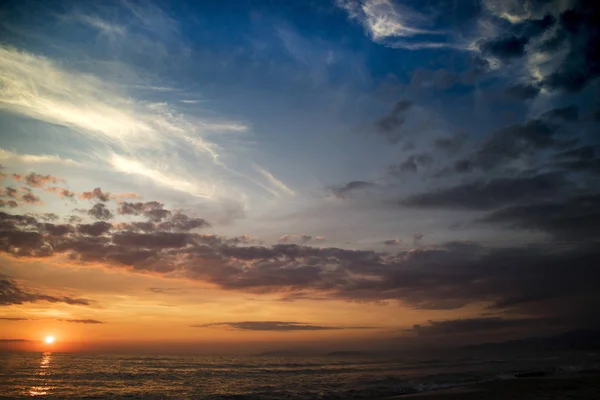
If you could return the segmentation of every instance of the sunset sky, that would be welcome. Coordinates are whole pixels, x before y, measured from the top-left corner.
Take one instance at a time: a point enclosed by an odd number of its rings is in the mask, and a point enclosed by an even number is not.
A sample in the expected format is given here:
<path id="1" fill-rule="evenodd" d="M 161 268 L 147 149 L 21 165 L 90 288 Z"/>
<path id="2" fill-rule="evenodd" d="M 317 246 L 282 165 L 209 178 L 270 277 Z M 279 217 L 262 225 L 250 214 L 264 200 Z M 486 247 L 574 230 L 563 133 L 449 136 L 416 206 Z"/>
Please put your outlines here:
<path id="1" fill-rule="evenodd" d="M 385 349 L 419 345 L 449 345 L 499 340 L 598 326 L 600 301 L 600 196 L 599 5 L 593 0 L 486 0 L 128 1 L 18 1 L 1 2 L 0 20 L 0 348 L 44 349 L 44 336 L 55 335 L 54 350 L 128 349 L 240 353 L 287 348 Z"/>

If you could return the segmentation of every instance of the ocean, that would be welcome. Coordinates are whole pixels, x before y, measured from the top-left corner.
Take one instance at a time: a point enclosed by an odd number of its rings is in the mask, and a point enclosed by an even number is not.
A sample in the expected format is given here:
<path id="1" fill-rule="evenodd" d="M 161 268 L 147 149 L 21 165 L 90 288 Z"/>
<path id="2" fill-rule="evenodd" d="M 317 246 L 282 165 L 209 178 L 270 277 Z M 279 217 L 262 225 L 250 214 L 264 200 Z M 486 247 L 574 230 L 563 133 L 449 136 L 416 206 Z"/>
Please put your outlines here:
<path id="1" fill-rule="evenodd" d="M 520 376 L 564 373 L 587 369 L 597 369 L 600 365 L 600 354 L 583 352 L 563 352 L 524 356 L 497 355 L 484 357 L 480 355 L 445 356 L 440 358 L 387 356 L 317 357 L 221 357 L 115 355 L 60 353 L 0 353 L 0 396 L 11 398 L 39 397 L 62 399 L 126 398 L 131 399 L 234 399 L 238 400 L 257 399 L 370 399 L 429 391 L 501 379 L 513 379 Z"/>

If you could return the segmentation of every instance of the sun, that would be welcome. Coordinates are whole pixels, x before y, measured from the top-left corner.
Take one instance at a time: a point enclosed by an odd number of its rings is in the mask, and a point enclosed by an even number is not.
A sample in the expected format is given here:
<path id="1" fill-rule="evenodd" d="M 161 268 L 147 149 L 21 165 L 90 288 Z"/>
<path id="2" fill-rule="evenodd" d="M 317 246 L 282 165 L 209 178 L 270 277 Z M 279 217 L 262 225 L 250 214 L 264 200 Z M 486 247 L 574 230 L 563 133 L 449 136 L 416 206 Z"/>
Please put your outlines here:
<path id="1" fill-rule="evenodd" d="M 54 343 L 55 339 L 55 337 L 53 336 L 46 336 L 45 339 L 44 339 L 47 344 L 51 344 Z"/>

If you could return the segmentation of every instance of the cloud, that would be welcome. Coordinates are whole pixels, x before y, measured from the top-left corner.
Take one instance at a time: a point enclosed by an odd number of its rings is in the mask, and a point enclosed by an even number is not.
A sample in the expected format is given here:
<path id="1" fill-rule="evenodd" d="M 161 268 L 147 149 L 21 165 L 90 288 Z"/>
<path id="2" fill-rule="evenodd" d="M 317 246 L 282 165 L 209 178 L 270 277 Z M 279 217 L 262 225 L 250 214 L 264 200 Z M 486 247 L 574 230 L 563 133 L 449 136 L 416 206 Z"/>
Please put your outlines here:
<path id="1" fill-rule="evenodd" d="M 109 22 L 97 16 L 92 15 L 78 14 L 74 13 L 63 18 L 63 20 L 67 21 L 71 21 L 78 22 L 85 24 L 93 28 L 106 35 L 119 37 L 126 34 L 126 28 L 123 26 Z"/>
<path id="2" fill-rule="evenodd" d="M 299 322 L 277 321 L 241 321 L 239 322 L 224 322 L 195 325 L 191 325 L 191 327 L 199 328 L 203 328 L 215 326 L 228 326 L 236 330 L 255 331 L 280 331 L 284 332 L 289 331 L 316 331 L 329 330 L 352 329 L 370 329 L 367 327 L 334 327 L 308 324 Z"/>
<path id="3" fill-rule="evenodd" d="M 4 162 L 15 162 L 29 165 L 32 164 L 54 164 L 70 166 L 81 166 L 80 163 L 71 159 L 66 159 L 62 158 L 57 155 L 43 155 L 20 154 L 8 151 L 4 149 L 0 149 L 0 159 Z"/>
<path id="4" fill-rule="evenodd" d="M 479 210 L 492 209 L 512 204 L 553 198 L 559 194 L 572 190 L 572 186 L 562 173 L 548 173 L 529 177 L 525 177 L 481 179 L 468 183 L 410 196 L 400 201 L 401 205 L 409 207 L 428 208 L 474 209 Z"/>
<path id="5" fill-rule="evenodd" d="M 405 160 L 401 163 L 389 166 L 388 170 L 391 174 L 399 176 L 408 173 L 415 173 L 427 167 L 433 163 L 433 158 L 428 154 L 424 153 L 422 154 L 415 154 L 410 156 Z"/>
<path id="6" fill-rule="evenodd" d="M 0 317 L 0 320 L 11 321 L 21 321 L 28 320 L 28 318 L 10 317 Z"/>
<path id="7" fill-rule="evenodd" d="M 430 321 L 426 324 L 415 325 L 410 329 L 406 330 L 406 332 L 414 333 L 420 336 L 442 336 L 492 332 L 504 330 L 522 330 L 528 327 L 534 326 L 547 325 L 548 321 L 542 319 L 526 318 L 483 317 L 470 318 L 450 320 L 434 321 Z"/>
<path id="8" fill-rule="evenodd" d="M 352 181 L 341 187 L 335 187 L 330 189 L 333 195 L 338 198 L 345 198 L 349 196 L 352 192 L 358 191 L 362 189 L 366 189 L 375 186 L 375 184 L 370 182 L 362 181 Z"/>
<path id="9" fill-rule="evenodd" d="M 112 212 L 108 209 L 107 209 L 105 204 L 101 203 L 96 203 L 87 213 L 95 219 L 101 220 L 105 220 L 112 219 L 114 216 Z"/>
<path id="10" fill-rule="evenodd" d="M 565 106 L 566 107 L 555 108 L 544 113 L 542 116 L 548 118 L 553 119 L 560 119 L 571 122 L 579 120 L 579 111 L 577 107 L 573 105 Z"/>
<path id="11" fill-rule="evenodd" d="M 491 39 L 483 42 L 480 47 L 481 51 L 485 54 L 507 61 L 513 58 L 517 58 L 522 57 L 525 53 L 525 47 L 528 42 L 528 38 L 511 35 L 504 37 Z"/>
<path id="12" fill-rule="evenodd" d="M 86 324 L 104 324 L 104 322 L 98 320 L 92 319 L 58 319 L 58 321 L 73 323 Z"/>
<path id="13" fill-rule="evenodd" d="M 513 86 L 506 88 L 505 93 L 510 96 L 517 99 L 526 100 L 532 99 L 538 96 L 541 90 L 540 85 L 528 84 L 518 84 Z"/>
<path id="14" fill-rule="evenodd" d="M 77 225 L 77 231 L 85 235 L 96 236 L 100 236 L 107 233 L 111 230 L 112 226 L 111 224 L 103 221 L 99 221 L 91 224 L 81 224 Z"/>
<path id="15" fill-rule="evenodd" d="M 239 141 L 219 134 L 227 132 L 243 132 L 250 128 L 245 124 L 220 118 L 200 117 L 186 114 L 170 103 L 155 103 L 139 99 L 127 90 L 132 81 L 144 80 L 132 69 L 116 61 L 116 67 L 126 70 L 122 82 L 102 76 L 70 70 L 60 63 L 42 56 L 2 46 L 0 50 L 0 108 L 10 113 L 69 128 L 60 132 L 82 136 L 88 151 L 84 154 L 90 161 L 105 164 L 107 159 L 114 170 L 147 178 L 162 186 L 203 198 L 216 199 L 215 195 L 239 198 L 240 190 L 246 186 L 238 185 L 240 174 L 225 165 L 225 160 L 239 149 Z M 0 157 L 22 161 L 76 163 L 54 156 L 21 156 L 14 153 L 0 152 Z M 191 158 L 196 168 L 201 166 L 217 170 L 207 181 L 200 181 L 197 176 L 189 172 L 192 167 Z M 266 175 L 260 175 L 270 185 L 276 185 L 279 192 L 291 193 L 291 189 Z M 135 22 L 144 26 L 145 33 L 161 36 L 160 32 L 145 22 Z M 145 15 L 147 11 L 135 6 L 135 16 Z M 164 18 L 157 18 L 163 26 L 169 26 Z M 235 160 L 246 162 L 246 157 L 239 156 Z M 74 62 L 67 62 L 71 67 L 79 64 Z M 218 137 L 219 146 L 211 139 Z M 160 166 L 155 162 L 161 158 Z"/>
<path id="16" fill-rule="evenodd" d="M 432 196 L 443 207 L 468 207 L 480 210 L 495 210 L 478 222 L 489 224 L 505 224 L 510 229 L 541 229 L 560 238 L 568 245 L 556 247 L 555 243 L 518 245 L 498 247 L 465 241 L 436 244 L 422 244 L 423 234 L 414 234 L 413 250 L 392 253 L 286 243 L 271 246 L 189 230 L 186 225 L 192 218 L 171 212 L 163 221 L 148 221 L 143 212 L 148 202 L 129 206 L 141 214 L 126 214 L 128 218 L 143 218 L 112 224 L 103 221 L 79 225 L 49 223 L 44 216 L 0 214 L 0 251 L 7 257 L 65 257 L 73 263 L 97 263 L 110 268 L 122 268 L 132 272 L 204 282 L 226 290 L 258 294 L 275 293 L 290 301 L 313 298 L 377 303 L 395 301 L 416 309 L 452 310 L 472 305 L 538 317 L 559 317 L 564 321 L 591 316 L 589 307 L 577 299 L 583 297 L 595 298 L 599 281 L 594 267 L 600 262 L 600 254 L 593 244 L 597 237 L 595 229 L 599 222 L 594 206 L 598 203 L 597 196 L 572 196 L 560 173 L 550 173 L 536 176 L 491 179 L 444 189 Z M 8 289 L 13 301 L 66 301 L 63 297 L 40 295 L 22 290 Z M 549 192 L 562 194 L 565 200 L 561 204 L 553 194 L 551 200 L 547 198 Z M 555 308 L 558 300 L 569 304 L 569 311 Z M 295 241 L 302 243 L 310 235 L 294 235 Z M 171 221 L 170 229 L 160 226 Z M 544 276 L 544 284 L 540 285 L 539 276 Z M 88 300 L 72 299 L 83 304 Z"/>
<path id="17" fill-rule="evenodd" d="M 597 21 L 600 14 L 600 7 L 591 0 L 576 0 L 567 2 L 555 0 L 544 2 L 535 1 L 535 5 L 527 6 L 506 2 L 483 1 L 488 13 L 482 14 L 479 25 L 487 28 L 487 32 L 492 32 L 494 37 L 479 42 L 478 46 L 484 56 L 491 57 L 505 63 L 524 59 L 519 68 L 525 80 L 531 80 L 533 85 L 548 90 L 557 90 L 569 92 L 580 91 L 600 75 L 600 58 L 597 52 L 599 45 L 599 33 Z M 513 93 L 524 98 L 534 98 L 534 89 L 522 91 L 518 89 Z"/>
<path id="18" fill-rule="evenodd" d="M 8 197 L 14 200 L 3 201 L 3 205 L 13 208 L 17 207 L 20 201 L 27 204 L 38 204 L 36 205 L 44 204 L 41 200 L 37 195 L 33 194 L 30 188 L 21 186 L 17 188 L 11 187 L 0 188 L 0 197 Z"/>
<path id="19" fill-rule="evenodd" d="M 544 232 L 560 239 L 583 241 L 595 240 L 600 238 L 600 234 L 596 228 L 600 222 L 600 212 L 595 205 L 600 199 L 600 194 L 590 194 L 588 195 L 573 196 L 562 200 L 552 198 L 545 201 L 533 202 L 528 204 L 511 206 L 496 211 L 483 218 L 483 222 L 498 224 L 514 229 L 525 229 Z"/>
<path id="20" fill-rule="evenodd" d="M 392 47 L 413 50 L 430 48 L 453 47 L 460 48 L 461 46 L 448 41 L 446 32 L 430 30 L 422 28 L 432 19 L 428 16 L 420 13 L 400 3 L 395 3 L 390 0 L 337 0 L 337 5 L 348 13 L 351 19 L 359 22 L 364 28 L 373 41 Z M 416 39 L 410 41 L 406 39 Z"/>
<path id="21" fill-rule="evenodd" d="M 568 52 L 556 70 L 544 78 L 543 84 L 550 89 L 557 89 L 569 91 L 579 91 L 600 75 L 600 56 L 597 51 L 600 46 L 600 29 L 597 23 L 600 17 L 600 7 L 597 3 L 587 0 L 574 1 L 574 7 L 561 13 L 559 17 L 559 27 L 554 37 L 542 44 L 550 52 L 561 46 L 567 47 Z"/>
<path id="22" fill-rule="evenodd" d="M 381 243 L 385 245 L 388 246 L 397 246 L 402 244 L 402 241 L 399 239 L 389 239 L 391 240 L 386 240 Z"/>
<path id="23" fill-rule="evenodd" d="M 41 188 L 50 183 L 56 184 L 60 182 L 64 182 L 64 180 L 50 175 L 41 175 L 33 172 L 25 176 L 17 174 L 12 174 L 12 179 L 19 182 L 25 182 L 29 186 L 35 187 L 37 188 Z"/>
<path id="24" fill-rule="evenodd" d="M 43 294 L 29 292 L 17 286 L 16 282 L 15 282 L 4 275 L 0 275 L 0 306 L 17 305 L 25 303 L 32 303 L 42 301 L 46 301 L 52 303 L 65 303 L 71 305 L 82 305 L 87 306 L 91 304 L 91 301 L 83 298 L 75 298 L 67 296 L 54 296 Z"/>
<path id="25" fill-rule="evenodd" d="M 404 135 L 399 129 L 403 125 L 406 120 L 405 112 L 412 107 L 412 102 L 406 100 L 402 100 L 397 102 L 388 114 L 380 119 L 375 123 L 376 133 L 384 137 L 392 144 L 398 143 Z"/>
<path id="26" fill-rule="evenodd" d="M 262 176 L 266 178 L 267 182 L 274 188 L 276 189 L 276 192 L 270 191 L 275 194 L 279 197 L 279 192 L 289 196 L 295 196 L 295 192 L 288 187 L 282 182 L 276 178 L 269 172 L 263 168 L 255 164 L 254 167 Z"/>
<path id="27" fill-rule="evenodd" d="M 519 161 L 526 157 L 532 157 L 542 150 L 563 149 L 568 142 L 559 140 L 555 137 L 558 127 L 542 119 L 534 119 L 524 123 L 511 125 L 494 131 L 486 137 L 480 148 L 464 158 L 457 161 L 449 172 L 461 174 L 478 170 L 489 171 L 500 166 L 505 167 L 509 166 L 511 162 Z"/>
<path id="28" fill-rule="evenodd" d="M 98 200 L 104 202 L 105 202 L 109 201 L 111 197 L 109 193 L 105 193 L 100 189 L 102 188 L 95 188 L 93 191 L 89 192 L 83 192 L 80 196 L 81 199 L 88 200 Z"/>
<path id="29" fill-rule="evenodd" d="M 16 201 L 12 200 L 8 200 L 8 201 L 0 199 L 0 208 L 8 207 L 12 208 L 16 208 L 18 205 Z"/>
<path id="30" fill-rule="evenodd" d="M 441 151 L 449 154 L 453 154 L 461 150 L 461 149 L 465 143 L 467 138 L 466 134 L 459 133 L 452 136 L 439 138 L 434 141 L 434 147 L 437 151 Z"/>
<path id="31" fill-rule="evenodd" d="M 115 154 L 113 154 L 111 160 L 111 164 L 115 170 L 129 174 L 138 175 L 149 179 L 161 185 L 172 189 L 190 194 L 201 198 L 214 199 L 216 190 L 215 186 L 207 183 L 203 184 L 193 183 L 187 180 L 165 174 L 155 169 L 150 168 L 142 162 L 133 159 L 129 159 Z"/>
<path id="32" fill-rule="evenodd" d="M 76 193 L 65 188 L 57 187 L 48 187 L 43 189 L 48 192 L 53 193 L 64 199 L 69 199 L 74 200 L 76 196 Z"/>

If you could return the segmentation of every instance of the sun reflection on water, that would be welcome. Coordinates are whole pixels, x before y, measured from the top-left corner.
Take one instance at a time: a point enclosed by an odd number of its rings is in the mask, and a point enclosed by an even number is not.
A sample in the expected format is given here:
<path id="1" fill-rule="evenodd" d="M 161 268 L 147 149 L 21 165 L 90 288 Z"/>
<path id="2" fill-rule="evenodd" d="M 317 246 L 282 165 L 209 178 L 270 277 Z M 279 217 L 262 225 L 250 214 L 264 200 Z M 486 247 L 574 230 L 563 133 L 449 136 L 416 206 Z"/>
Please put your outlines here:
<path id="1" fill-rule="evenodd" d="M 37 385 L 30 388 L 29 393 L 30 396 L 43 396 L 48 395 L 51 388 L 47 379 L 47 376 L 50 375 L 50 371 L 52 356 L 51 352 L 44 352 L 40 364 L 36 373 L 36 381 Z"/>

